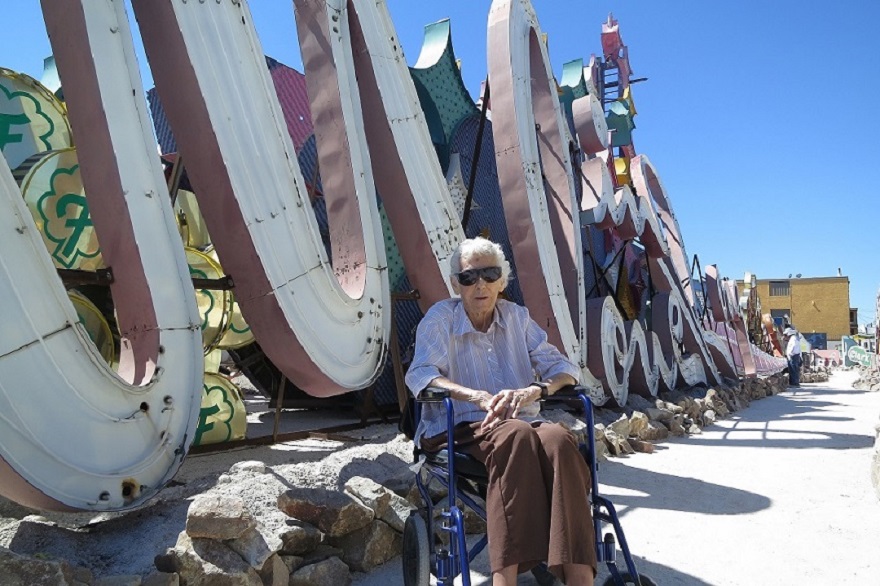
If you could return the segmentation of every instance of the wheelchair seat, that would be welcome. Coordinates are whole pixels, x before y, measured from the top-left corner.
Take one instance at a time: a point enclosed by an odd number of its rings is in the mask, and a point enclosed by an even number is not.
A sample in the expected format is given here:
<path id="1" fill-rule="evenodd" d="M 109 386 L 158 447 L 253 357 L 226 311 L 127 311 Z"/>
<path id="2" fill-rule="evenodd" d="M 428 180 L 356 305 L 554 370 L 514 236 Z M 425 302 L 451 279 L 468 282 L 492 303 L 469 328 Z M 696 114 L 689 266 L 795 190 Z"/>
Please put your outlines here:
<path id="1" fill-rule="evenodd" d="M 466 453 L 455 452 L 455 466 L 456 474 L 464 477 L 474 482 L 484 485 L 488 483 L 488 473 L 484 464 Z M 403 412 L 398 423 L 399 430 L 411 441 L 414 437 L 420 411 L 418 403 L 413 397 L 409 396 Z M 447 450 L 444 448 L 434 452 L 414 447 L 414 460 L 418 461 L 421 454 L 429 464 L 443 468 L 447 467 Z M 431 396 L 435 393 L 428 393 L 427 396 Z"/>
<path id="2" fill-rule="evenodd" d="M 456 474 L 474 482 L 482 484 L 488 484 L 488 471 L 484 464 L 475 458 L 467 454 L 456 451 L 454 454 L 455 462 L 454 462 Z M 433 465 L 446 468 L 447 464 L 447 451 L 443 449 L 437 452 L 429 452 L 425 450 L 420 451 L 425 457 L 427 462 Z"/>

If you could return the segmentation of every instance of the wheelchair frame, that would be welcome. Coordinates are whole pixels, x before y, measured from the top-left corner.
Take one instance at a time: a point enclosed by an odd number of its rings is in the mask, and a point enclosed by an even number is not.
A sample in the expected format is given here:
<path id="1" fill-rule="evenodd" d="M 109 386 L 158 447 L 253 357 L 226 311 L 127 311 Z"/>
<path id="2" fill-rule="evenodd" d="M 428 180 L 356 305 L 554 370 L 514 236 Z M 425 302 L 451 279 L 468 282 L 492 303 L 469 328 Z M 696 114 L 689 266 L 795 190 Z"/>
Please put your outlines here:
<path id="1" fill-rule="evenodd" d="M 463 586 L 470 586 L 470 564 L 488 544 L 488 535 L 483 535 L 469 551 L 466 543 L 463 512 L 458 505 L 459 500 L 485 520 L 486 514 L 483 507 L 473 496 L 485 497 L 484 488 L 476 480 L 465 478 L 478 488 L 479 496 L 461 488 L 453 442 L 454 414 L 453 401 L 446 390 L 428 387 L 415 400 L 414 416 L 417 423 L 420 417 L 420 403 L 444 403 L 447 421 L 447 445 L 443 450 L 446 454 L 446 463 L 425 461 L 422 466 L 429 478 L 423 482 L 421 470 L 416 474 L 416 483 L 425 506 L 425 518 L 418 522 L 426 526 L 429 549 L 428 565 L 440 586 L 451 586 L 455 577 L 461 574 Z M 579 400 L 583 405 L 587 430 L 587 444 L 578 445 L 590 467 L 591 477 L 590 501 L 594 527 L 598 564 L 606 563 L 611 575 L 605 584 L 647 586 L 653 586 L 653 581 L 637 572 L 613 502 L 599 494 L 597 474 L 598 468 L 595 453 L 593 406 L 583 387 L 567 386 L 553 395 L 542 394 L 541 401 L 546 403 Z M 432 478 L 436 478 L 447 487 L 449 506 L 441 511 L 439 520 L 434 521 L 434 505 L 426 487 Z M 413 553 L 407 542 L 414 538 L 413 531 L 420 531 L 413 517 L 421 515 L 421 511 L 414 511 L 407 522 L 408 527 L 404 532 L 404 577 L 407 581 L 407 564 L 412 564 L 415 560 L 406 560 L 407 552 Z M 540 583 L 553 584 L 555 580 L 543 564 L 543 568 L 533 572 Z M 434 544 L 435 529 L 449 534 L 449 549 Z M 621 572 L 616 563 L 617 542 L 619 542 L 627 572 Z M 417 578 L 406 586 L 427 586 L 426 578 Z M 610 524 L 614 531 L 603 534 L 603 524 Z M 416 448 L 413 452 L 417 457 L 421 450 Z M 470 458 L 463 454 L 457 454 L 461 458 Z M 438 521 L 441 527 L 434 528 Z M 417 551 L 415 555 L 425 555 Z"/>

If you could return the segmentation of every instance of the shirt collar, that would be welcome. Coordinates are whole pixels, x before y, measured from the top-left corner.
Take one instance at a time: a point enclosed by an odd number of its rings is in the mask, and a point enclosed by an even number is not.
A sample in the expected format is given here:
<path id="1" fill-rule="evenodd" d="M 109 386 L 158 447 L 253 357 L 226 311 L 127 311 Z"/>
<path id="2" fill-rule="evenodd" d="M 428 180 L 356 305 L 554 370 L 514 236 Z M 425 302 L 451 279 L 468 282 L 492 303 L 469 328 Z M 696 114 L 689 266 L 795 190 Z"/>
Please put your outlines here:
<path id="1" fill-rule="evenodd" d="M 457 336 L 462 336 L 469 333 L 483 333 L 477 331 L 473 326 L 464 309 L 463 304 L 459 299 L 455 307 L 454 312 L 453 333 Z M 499 299 L 496 304 L 492 322 L 488 330 L 491 331 L 493 327 L 506 328 L 506 322 L 503 309 L 504 300 Z"/>

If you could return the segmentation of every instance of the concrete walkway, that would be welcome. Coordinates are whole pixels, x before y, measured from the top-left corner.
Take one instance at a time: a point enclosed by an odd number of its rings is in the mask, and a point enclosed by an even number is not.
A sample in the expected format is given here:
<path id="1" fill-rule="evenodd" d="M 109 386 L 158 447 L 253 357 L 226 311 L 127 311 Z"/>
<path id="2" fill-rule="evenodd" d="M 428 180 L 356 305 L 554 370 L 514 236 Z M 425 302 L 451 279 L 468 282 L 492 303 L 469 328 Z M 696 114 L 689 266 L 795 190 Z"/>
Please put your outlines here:
<path id="1" fill-rule="evenodd" d="M 657 444 L 655 454 L 639 454 L 601 464 L 599 473 L 601 491 L 616 504 L 639 569 L 663 586 L 680 585 L 880 585 L 880 507 L 869 478 L 874 432 L 880 410 L 880 392 L 852 390 L 855 372 L 837 372 L 828 383 L 803 385 L 780 395 L 753 402 L 750 407 L 704 430 L 702 434 Z M 367 586 L 401 583 L 399 557 L 368 575 L 357 575 L 354 585 Z M 477 558 L 472 574 L 473 585 L 490 585 L 485 554 Z M 520 577 L 520 585 L 537 584 L 529 574 Z"/>

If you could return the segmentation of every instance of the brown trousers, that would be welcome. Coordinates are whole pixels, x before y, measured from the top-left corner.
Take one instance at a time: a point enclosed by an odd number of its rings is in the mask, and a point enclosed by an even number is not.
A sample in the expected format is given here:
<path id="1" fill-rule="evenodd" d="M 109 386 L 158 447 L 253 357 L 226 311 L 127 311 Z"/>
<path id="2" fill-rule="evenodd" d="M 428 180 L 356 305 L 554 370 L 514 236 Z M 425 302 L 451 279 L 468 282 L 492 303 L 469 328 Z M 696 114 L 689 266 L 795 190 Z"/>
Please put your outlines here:
<path id="1" fill-rule="evenodd" d="M 486 465 L 489 479 L 486 501 L 490 566 L 493 573 L 511 565 L 517 565 L 520 573 L 529 569 L 545 560 L 553 574 L 564 581 L 563 564 L 585 564 L 596 568 L 595 538 L 588 495 L 591 484 L 590 471 L 571 433 L 559 425 L 544 422 L 531 424 L 517 419 L 508 419 L 489 432 L 481 432 L 479 422 L 458 425 L 454 433 L 456 446 Z M 445 446 L 446 433 L 421 440 L 423 449 L 435 451 Z"/>

